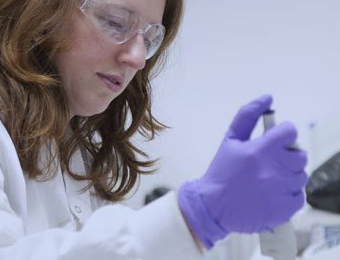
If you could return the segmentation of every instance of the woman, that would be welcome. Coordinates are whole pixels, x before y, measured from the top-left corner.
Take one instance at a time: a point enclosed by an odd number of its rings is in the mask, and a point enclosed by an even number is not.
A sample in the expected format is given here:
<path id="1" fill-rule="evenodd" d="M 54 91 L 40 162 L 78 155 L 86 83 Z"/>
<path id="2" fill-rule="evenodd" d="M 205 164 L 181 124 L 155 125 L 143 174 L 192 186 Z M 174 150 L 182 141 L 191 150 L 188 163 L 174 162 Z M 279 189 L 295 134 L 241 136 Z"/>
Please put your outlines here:
<path id="1" fill-rule="evenodd" d="M 224 238 L 230 232 L 259 232 L 270 229 L 288 220 L 304 203 L 302 190 L 306 180 L 304 169 L 307 157 L 304 152 L 286 150 L 286 146 L 294 142 L 297 136 L 296 129 L 289 123 L 281 124 L 256 140 L 249 140 L 250 134 L 258 118 L 271 107 L 271 96 L 264 96 L 243 107 L 235 118 L 212 163 L 202 178 L 182 184 L 178 192 L 172 192 L 138 211 L 133 211 L 117 204 L 132 188 L 141 174 L 149 174 L 154 161 L 137 160 L 137 154 L 147 156 L 130 142 L 131 136 L 138 131 L 151 140 L 155 133 L 165 127 L 154 118 L 151 112 L 150 89 L 149 81 L 164 59 L 167 48 L 176 35 L 182 14 L 182 0 L 4 0 L 0 2 L 1 59 L 0 84 L 1 109 L 0 140 L 1 144 L 0 173 L 0 259 L 149 259 L 202 259 L 201 247 L 211 248 L 217 240 Z"/>

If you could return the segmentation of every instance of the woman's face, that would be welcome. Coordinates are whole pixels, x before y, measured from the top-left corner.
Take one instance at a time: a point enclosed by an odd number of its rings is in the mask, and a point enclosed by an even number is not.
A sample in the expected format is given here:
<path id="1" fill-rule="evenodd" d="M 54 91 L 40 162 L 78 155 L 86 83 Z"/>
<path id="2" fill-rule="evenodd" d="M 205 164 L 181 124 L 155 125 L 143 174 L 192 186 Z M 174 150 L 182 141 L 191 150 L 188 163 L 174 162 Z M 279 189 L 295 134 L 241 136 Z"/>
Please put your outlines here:
<path id="1" fill-rule="evenodd" d="M 144 68 L 145 64 L 145 50 L 143 36 L 137 34 L 125 43 L 118 44 L 104 37 L 102 33 L 81 10 L 77 10 L 66 32 L 67 39 L 71 45 L 68 50 L 57 54 L 55 58 L 55 63 L 61 76 L 62 85 L 65 89 L 70 110 L 71 118 L 75 115 L 84 116 L 90 116 L 104 112 L 112 100 L 122 93 L 138 71 Z M 108 4 L 118 5 L 139 15 L 148 24 L 161 23 L 166 0 L 93 0 L 98 5 L 104 4 L 105 9 L 109 11 Z"/>

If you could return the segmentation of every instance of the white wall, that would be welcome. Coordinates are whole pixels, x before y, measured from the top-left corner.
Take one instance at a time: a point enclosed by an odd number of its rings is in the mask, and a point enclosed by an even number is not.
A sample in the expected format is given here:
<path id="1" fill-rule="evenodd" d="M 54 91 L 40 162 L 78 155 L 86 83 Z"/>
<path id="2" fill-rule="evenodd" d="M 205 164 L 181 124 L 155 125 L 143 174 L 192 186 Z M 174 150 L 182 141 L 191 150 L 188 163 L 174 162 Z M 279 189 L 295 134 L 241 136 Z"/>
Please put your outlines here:
<path id="1" fill-rule="evenodd" d="M 128 203 L 133 207 L 139 207 L 145 193 L 158 185 L 166 185 L 176 188 L 185 180 L 203 175 L 217 149 L 222 138 L 235 113 L 241 105 L 265 93 L 271 93 L 274 97 L 274 108 L 277 112 L 277 121 L 290 120 L 299 128 L 299 144 L 312 154 L 309 168 L 313 168 L 313 152 L 310 137 L 316 135 L 311 135 L 309 126 L 313 121 L 320 125 L 323 121 L 332 122 L 332 143 L 340 148 L 340 142 L 336 143 L 338 135 L 336 129 L 340 128 L 340 0 L 211 0 L 187 0 L 185 17 L 179 38 L 173 46 L 171 59 L 166 69 L 154 82 L 154 112 L 157 118 L 172 127 L 151 143 L 140 145 L 154 157 L 161 157 L 157 175 L 144 177 L 137 193 Z M 318 130 L 317 136 L 329 136 L 330 124 Z"/>

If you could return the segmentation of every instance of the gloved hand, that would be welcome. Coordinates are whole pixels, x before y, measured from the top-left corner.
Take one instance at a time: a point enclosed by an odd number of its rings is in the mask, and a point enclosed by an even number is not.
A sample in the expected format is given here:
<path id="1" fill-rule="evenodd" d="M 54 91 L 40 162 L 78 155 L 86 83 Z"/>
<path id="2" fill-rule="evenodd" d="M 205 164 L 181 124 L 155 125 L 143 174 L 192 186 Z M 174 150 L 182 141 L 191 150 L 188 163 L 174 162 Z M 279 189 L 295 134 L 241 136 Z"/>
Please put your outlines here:
<path id="1" fill-rule="evenodd" d="M 286 148 L 294 143 L 297 137 L 297 131 L 291 123 L 286 122 L 274 127 L 266 132 L 260 137 L 250 141 L 251 133 L 261 115 L 270 108 L 272 97 L 265 95 L 242 107 L 234 119 L 218 151 L 204 176 L 198 179 L 184 183 L 180 188 L 178 194 L 178 200 L 180 208 L 189 227 L 194 234 L 207 248 L 211 248 L 217 240 L 221 239 L 231 232 L 246 233 L 255 233 L 271 230 L 277 226 L 286 222 L 304 205 L 303 189 L 307 181 L 307 176 L 304 170 L 307 162 L 306 152 L 288 149 Z"/>

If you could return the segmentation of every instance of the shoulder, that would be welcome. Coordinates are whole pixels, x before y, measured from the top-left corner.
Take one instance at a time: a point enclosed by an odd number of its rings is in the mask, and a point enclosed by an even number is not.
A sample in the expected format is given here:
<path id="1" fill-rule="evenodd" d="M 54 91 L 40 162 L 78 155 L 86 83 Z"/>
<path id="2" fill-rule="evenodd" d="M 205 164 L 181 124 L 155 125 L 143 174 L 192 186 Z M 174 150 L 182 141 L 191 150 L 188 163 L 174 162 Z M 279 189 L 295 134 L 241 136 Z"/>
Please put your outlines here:
<path id="1" fill-rule="evenodd" d="M 10 135 L 2 121 L 0 119 L 0 166 L 2 171 L 5 176 L 7 172 L 13 172 L 17 171 L 21 172 L 22 170 L 18 156 L 15 146 L 10 136 Z"/>
<path id="2" fill-rule="evenodd" d="M 10 136 L 6 128 L 0 119 L 0 174 L 2 174 L 5 182 L 5 190 L 9 191 L 11 187 L 22 187 L 24 181 L 23 172 L 17 152 Z M 7 185 L 7 190 L 6 188 Z"/>
<path id="3" fill-rule="evenodd" d="M 4 192 L 12 209 L 19 215 L 23 216 L 25 215 L 26 191 L 26 186 L 23 171 L 13 142 L 6 128 L 0 119 L 0 198 L 1 196 L 1 192 Z M 4 207 L 2 202 L 0 207 Z"/>
<path id="4" fill-rule="evenodd" d="M 1 120 L 0 121 L 0 162 L 6 159 L 11 159 L 11 161 L 14 159 L 13 156 L 17 157 L 17 153 L 13 142 L 5 126 Z"/>

